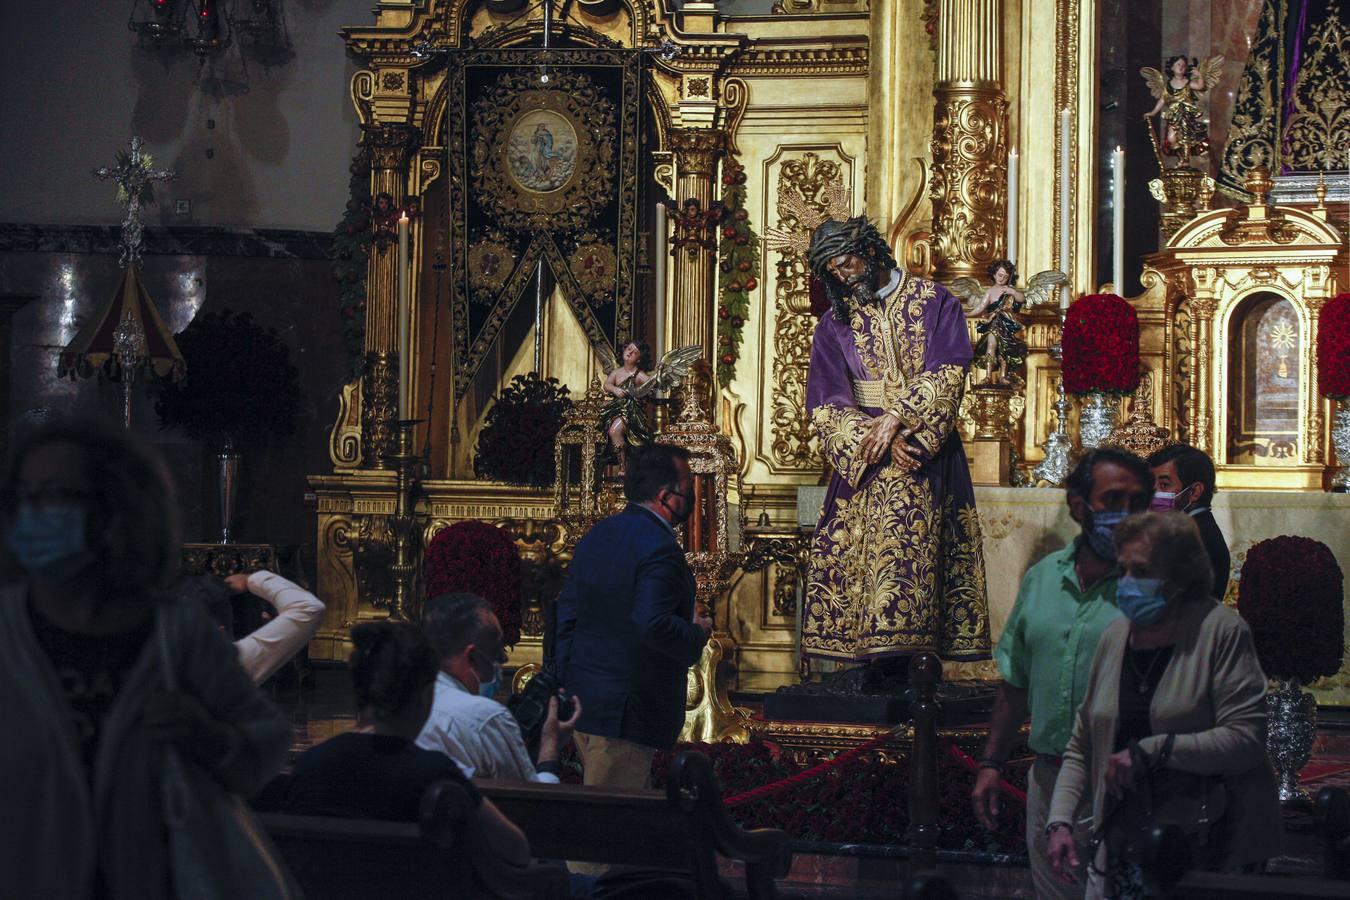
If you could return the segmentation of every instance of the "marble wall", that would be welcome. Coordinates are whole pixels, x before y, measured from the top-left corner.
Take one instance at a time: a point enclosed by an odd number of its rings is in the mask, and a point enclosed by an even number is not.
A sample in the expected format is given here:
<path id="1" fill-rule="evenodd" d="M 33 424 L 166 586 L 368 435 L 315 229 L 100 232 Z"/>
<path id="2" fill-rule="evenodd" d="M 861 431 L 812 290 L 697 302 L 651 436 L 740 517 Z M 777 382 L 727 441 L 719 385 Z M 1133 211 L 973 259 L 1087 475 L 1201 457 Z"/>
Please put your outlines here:
<path id="1" fill-rule="evenodd" d="M 345 370 L 335 286 L 326 256 L 326 236 L 318 234 L 190 229 L 178 235 L 166 230 L 151 231 L 142 271 L 146 286 L 171 332 L 180 332 L 201 309 L 247 311 L 263 326 L 275 328 L 299 371 L 301 396 L 295 434 L 262 451 L 246 451 L 236 532 L 240 540 L 302 545 L 305 568 L 313 567 L 314 519 L 304 502 L 307 474 L 331 470 L 326 444 Z M 13 317 L 12 366 L 0 390 L 7 391 L 11 413 L 17 418 L 46 410 L 112 417 L 120 415 L 120 387 L 92 379 L 71 381 L 56 378 L 56 356 L 89 316 L 95 314 L 119 286 L 121 274 L 114 254 L 88 251 L 103 248 L 106 236 L 98 229 L 47 229 L 0 227 L 0 291 L 39 295 Z M 218 537 L 217 487 L 209 451 L 176 431 L 162 431 L 153 409 L 153 394 L 141 387 L 134 396 L 134 428 L 167 454 L 182 495 L 186 540 L 209 540 Z"/>

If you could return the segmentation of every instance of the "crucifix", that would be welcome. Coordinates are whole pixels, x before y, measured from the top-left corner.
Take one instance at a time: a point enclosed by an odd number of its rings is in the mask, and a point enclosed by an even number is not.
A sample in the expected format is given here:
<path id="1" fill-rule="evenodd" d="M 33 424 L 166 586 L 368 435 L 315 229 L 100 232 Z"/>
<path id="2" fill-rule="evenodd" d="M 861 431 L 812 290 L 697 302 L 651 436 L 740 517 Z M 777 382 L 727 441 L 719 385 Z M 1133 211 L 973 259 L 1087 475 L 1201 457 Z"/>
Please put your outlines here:
<path id="1" fill-rule="evenodd" d="M 116 167 L 97 167 L 92 173 L 99 179 L 112 179 L 118 186 L 118 200 L 127 206 L 126 215 L 122 224 L 122 244 L 119 262 L 122 267 L 139 264 L 142 251 L 143 225 L 141 219 L 141 204 L 153 204 L 153 182 L 173 180 L 176 173 L 170 170 L 154 169 L 152 156 L 141 152 L 142 139 L 134 135 L 130 140 L 130 152 L 118 151 Z"/>
<path id="2" fill-rule="evenodd" d="M 143 225 L 141 219 L 141 205 L 153 203 L 153 182 L 173 180 L 175 173 L 170 170 L 154 169 L 152 156 L 141 152 L 142 139 L 134 135 L 130 141 L 130 152 L 118 151 L 116 167 L 98 167 L 92 171 L 96 178 L 113 180 L 118 185 L 118 199 L 128 207 L 122 226 L 122 237 L 119 265 L 137 267 L 142 254 Z M 136 311 L 139 300 L 138 292 L 131 303 L 123 303 L 121 317 L 113 333 L 113 354 L 121 373 L 124 425 L 130 429 L 132 391 L 137 372 L 149 355 L 145 329 Z"/>

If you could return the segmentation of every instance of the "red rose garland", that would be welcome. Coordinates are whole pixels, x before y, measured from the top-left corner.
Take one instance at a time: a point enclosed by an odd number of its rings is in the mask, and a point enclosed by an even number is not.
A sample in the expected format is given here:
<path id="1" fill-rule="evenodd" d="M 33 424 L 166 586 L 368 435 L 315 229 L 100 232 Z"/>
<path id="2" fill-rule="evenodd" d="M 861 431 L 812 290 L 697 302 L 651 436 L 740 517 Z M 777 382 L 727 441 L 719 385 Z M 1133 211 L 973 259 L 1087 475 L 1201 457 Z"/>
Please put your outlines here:
<path id="1" fill-rule="evenodd" d="M 1350 293 L 1342 293 L 1326 304 L 1321 314 L 1317 346 L 1318 380 L 1319 391 L 1322 395 L 1339 400 L 1350 399 Z"/>
<path id="2" fill-rule="evenodd" d="M 1139 326 L 1135 309 L 1121 297 L 1113 294 L 1082 296 L 1070 306 L 1065 321 L 1062 339 L 1062 374 L 1066 393 L 1078 395 L 1099 392 L 1113 394 L 1125 394 L 1135 391 L 1139 381 Z"/>
<path id="3" fill-rule="evenodd" d="M 1295 536 L 1281 536 L 1256 543 L 1247 553 L 1241 570 L 1237 609 L 1250 627 L 1261 667 L 1268 676 L 1285 679 L 1296 678 L 1305 683 L 1318 677 L 1336 674 L 1342 664 L 1344 617 L 1342 572 L 1328 546 L 1316 540 Z"/>
<path id="4" fill-rule="evenodd" d="M 718 306 L 716 369 L 717 380 L 722 387 L 728 386 L 734 377 L 745 324 L 749 317 L 749 296 L 758 286 L 756 274 L 759 268 L 759 240 L 749 222 L 749 213 L 746 207 L 746 176 L 744 168 L 729 157 L 723 167 L 722 210 L 719 233 L 719 261 L 721 294 Z"/>
<path id="5" fill-rule="evenodd" d="M 512 537 L 502 529 L 479 520 L 468 520 L 455 523 L 437 532 L 426 549 L 424 574 L 427 597 L 459 592 L 476 593 L 489 601 L 503 628 L 505 645 L 511 646 L 519 641 L 521 628 L 521 580 L 519 552 Z"/>

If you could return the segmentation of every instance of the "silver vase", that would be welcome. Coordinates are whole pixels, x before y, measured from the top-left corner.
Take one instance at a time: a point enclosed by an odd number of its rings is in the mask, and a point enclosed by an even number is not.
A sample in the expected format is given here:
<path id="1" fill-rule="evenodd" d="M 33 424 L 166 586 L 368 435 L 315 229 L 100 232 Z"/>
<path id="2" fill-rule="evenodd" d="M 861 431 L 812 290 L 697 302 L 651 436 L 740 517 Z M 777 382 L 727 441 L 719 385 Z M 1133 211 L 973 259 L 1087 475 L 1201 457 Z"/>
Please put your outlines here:
<path id="1" fill-rule="evenodd" d="M 1278 680 L 1279 687 L 1267 694 L 1266 701 L 1268 724 L 1266 743 L 1269 757 L 1279 776 L 1279 797 L 1282 804 L 1293 806 L 1310 805 L 1311 799 L 1306 791 L 1299 787 L 1298 774 L 1310 758 L 1316 733 L 1317 705 L 1312 693 L 1301 690 L 1298 679 Z"/>
<path id="2" fill-rule="evenodd" d="M 1119 415 L 1119 401 L 1099 392 L 1093 392 L 1084 397 L 1080 412 L 1080 442 L 1083 449 L 1094 449 L 1107 439 L 1114 429 Z"/>
<path id="3" fill-rule="evenodd" d="M 220 543 L 228 544 L 233 542 L 233 528 L 241 462 L 241 456 L 231 442 L 228 438 L 216 457 L 218 466 L 220 521 L 221 530 Z"/>
<path id="4" fill-rule="evenodd" d="M 1330 484 L 1330 490 L 1336 492 L 1350 492 L 1350 400 L 1338 400 L 1336 409 L 1333 413 L 1331 435 L 1339 467 Z"/>

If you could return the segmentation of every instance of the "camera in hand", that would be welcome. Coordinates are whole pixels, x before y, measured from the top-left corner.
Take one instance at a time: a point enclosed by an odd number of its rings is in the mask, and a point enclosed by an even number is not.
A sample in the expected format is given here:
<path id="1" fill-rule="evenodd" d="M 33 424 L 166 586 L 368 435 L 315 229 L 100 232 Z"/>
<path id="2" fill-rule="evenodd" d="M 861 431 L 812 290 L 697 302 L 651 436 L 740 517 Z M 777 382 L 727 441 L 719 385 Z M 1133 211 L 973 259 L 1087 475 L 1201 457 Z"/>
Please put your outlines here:
<path id="1" fill-rule="evenodd" d="M 520 693 L 511 697 L 507 704 L 508 709 L 517 721 L 527 745 L 532 746 L 536 745 L 548 713 L 548 701 L 554 697 L 558 698 L 558 720 L 563 721 L 570 719 L 575 709 L 575 705 L 571 697 L 562 692 L 562 687 L 556 674 L 551 666 L 547 666 L 528 681 Z"/>

